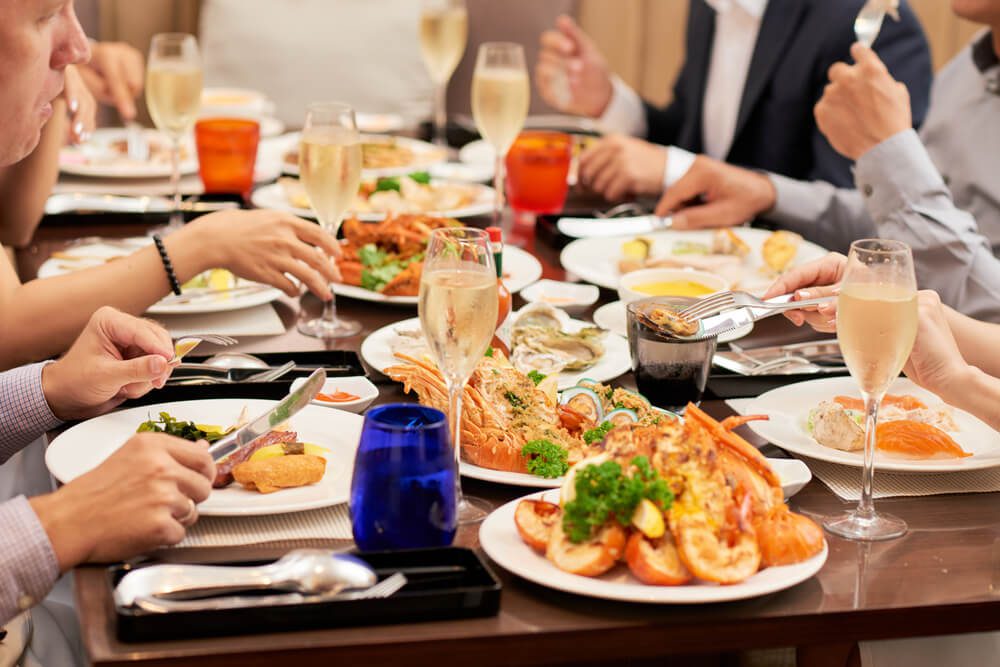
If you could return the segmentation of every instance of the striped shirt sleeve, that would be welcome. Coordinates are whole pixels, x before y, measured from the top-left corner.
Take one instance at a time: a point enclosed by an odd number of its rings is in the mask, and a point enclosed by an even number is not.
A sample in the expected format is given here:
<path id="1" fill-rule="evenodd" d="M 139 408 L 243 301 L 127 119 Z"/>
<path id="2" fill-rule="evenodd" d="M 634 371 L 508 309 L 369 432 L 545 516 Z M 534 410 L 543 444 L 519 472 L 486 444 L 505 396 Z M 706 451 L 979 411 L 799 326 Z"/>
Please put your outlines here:
<path id="1" fill-rule="evenodd" d="M 58 564 L 49 539 L 32 507 L 24 496 L 19 496 L 0 505 L 0 626 L 44 599 L 59 576 Z"/>
<path id="2" fill-rule="evenodd" d="M 46 362 L 19 367 L 0 374 L 0 463 L 4 462 L 28 444 L 61 423 L 53 414 L 45 398 L 42 388 L 42 370 Z"/>

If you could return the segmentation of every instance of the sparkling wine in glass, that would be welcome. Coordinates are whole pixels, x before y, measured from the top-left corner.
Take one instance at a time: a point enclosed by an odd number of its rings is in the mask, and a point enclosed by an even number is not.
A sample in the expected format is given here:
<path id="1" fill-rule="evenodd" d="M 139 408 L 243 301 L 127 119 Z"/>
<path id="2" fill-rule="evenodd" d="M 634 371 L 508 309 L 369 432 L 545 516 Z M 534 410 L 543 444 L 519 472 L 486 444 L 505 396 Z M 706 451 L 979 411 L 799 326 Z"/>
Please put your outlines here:
<path id="1" fill-rule="evenodd" d="M 168 229 L 178 228 L 184 223 L 181 211 L 180 178 L 181 141 L 190 131 L 200 110 L 203 81 L 202 67 L 195 35 L 180 33 L 163 33 L 154 35 L 151 42 L 147 67 L 145 90 L 146 103 L 151 117 L 157 128 L 168 136 L 172 143 L 171 160 L 171 183 L 173 191 L 173 206 Z"/>
<path id="2" fill-rule="evenodd" d="M 361 144 L 354 111 L 350 106 L 336 101 L 309 104 L 302 134 L 299 155 L 300 176 L 314 213 L 324 230 L 335 238 L 345 213 L 353 202 L 358 192 L 361 177 L 362 161 Z M 334 297 L 325 304 L 321 317 L 298 323 L 298 331 L 310 336 L 327 339 L 351 336 L 361 332 L 360 322 L 338 319 Z"/>
<path id="3" fill-rule="evenodd" d="M 440 145 L 446 145 L 446 97 L 447 85 L 466 49 L 468 26 L 468 19 L 465 0 L 422 0 L 420 20 L 420 43 L 423 60 L 435 89 L 434 108 L 434 142 Z"/>
<path id="4" fill-rule="evenodd" d="M 433 357 L 444 378 L 449 394 L 449 416 L 456 464 L 461 457 L 462 396 L 466 382 L 485 353 L 494 333 L 498 307 L 497 281 L 488 234 L 482 230 L 469 228 L 436 229 L 429 238 L 421 281 L 419 297 L 419 315 L 423 332 Z M 459 523 L 470 523 L 484 519 L 489 507 L 481 500 L 462 497 L 460 478 L 456 475 L 456 491 Z"/>
<path id="5" fill-rule="evenodd" d="M 867 238 L 852 243 L 838 301 L 837 316 L 838 340 L 847 366 L 858 385 L 865 404 L 865 438 L 862 492 L 857 509 L 825 519 L 824 525 L 831 532 L 844 538 L 866 541 L 891 539 L 904 535 L 907 529 L 904 520 L 890 515 L 875 513 L 872 491 L 878 410 L 885 393 L 899 374 L 911 351 L 916 336 L 918 316 L 917 293 L 911 249 L 902 242 Z"/>
<path id="6" fill-rule="evenodd" d="M 471 101 L 473 114 L 478 130 L 493 147 L 496 154 L 494 185 L 495 190 L 494 225 L 500 227 L 503 205 L 504 167 L 506 154 L 523 127 L 528 111 L 530 100 L 530 91 L 523 50 L 519 44 L 502 42 L 485 43 L 480 46 L 473 78 Z"/>

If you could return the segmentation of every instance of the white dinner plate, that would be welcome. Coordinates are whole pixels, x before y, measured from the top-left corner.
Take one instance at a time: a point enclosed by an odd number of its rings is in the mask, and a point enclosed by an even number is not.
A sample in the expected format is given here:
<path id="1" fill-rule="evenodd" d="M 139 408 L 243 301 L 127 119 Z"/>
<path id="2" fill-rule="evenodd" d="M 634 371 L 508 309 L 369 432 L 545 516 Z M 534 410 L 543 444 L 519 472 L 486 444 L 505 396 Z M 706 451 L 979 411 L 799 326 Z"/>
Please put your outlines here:
<path id="1" fill-rule="evenodd" d="M 412 138 L 375 134 L 361 134 L 361 142 L 393 142 L 412 151 L 414 158 L 412 162 L 403 166 L 368 169 L 362 169 L 362 180 L 392 176 L 399 176 L 418 171 L 428 170 L 432 165 L 446 161 L 447 157 L 447 150 L 430 143 Z M 288 154 L 293 150 L 297 149 L 301 136 L 299 132 L 285 134 L 282 138 L 286 158 L 283 163 L 284 172 L 293 175 L 298 175 L 298 162 L 287 159 Z"/>
<path id="2" fill-rule="evenodd" d="M 621 301 L 615 301 L 597 308 L 593 314 L 593 321 L 599 326 L 627 338 L 627 318 L 625 304 Z M 743 338 L 753 331 L 754 324 L 752 322 L 744 326 L 721 334 L 718 338 L 718 343 L 725 343 Z"/>
<path id="3" fill-rule="evenodd" d="M 486 185 L 466 183 L 458 184 L 474 190 L 474 199 L 460 208 L 429 212 L 423 215 L 442 217 L 459 218 L 488 214 L 493 211 L 494 203 L 494 189 Z M 280 183 L 275 183 L 256 188 L 251 197 L 251 201 L 255 207 L 288 211 L 302 218 L 315 219 L 315 215 L 312 209 L 301 208 L 292 204 L 286 196 L 283 187 Z M 383 220 L 388 214 L 376 212 L 363 212 L 359 213 L 347 212 L 346 217 L 356 217 L 363 221 L 375 222 Z M 441 183 L 435 179 L 435 183 Z"/>
<path id="4" fill-rule="evenodd" d="M 770 420 L 749 422 L 748 426 L 759 435 L 784 450 L 810 458 L 857 467 L 863 467 L 863 451 L 847 452 L 821 445 L 813 439 L 806 429 L 808 413 L 822 401 L 831 400 L 837 395 L 860 396 L 856 381 L 851 376 L 811 380 L 792 384 L 764 393 L 746 406 L 746 414 L 767 414 Z M 953 416 L 960 430 L 948 434 L 966 451 L 974 455 L 958 459 L 932 459 L 918 460 L 895 457 L 876 451 L 875 458 L 875 470 L 903 473 L 932 473 L 966 471 L 1000 466 L 1000 434 L 977 418 L 954 407 Z M 942 403 L 941 399 L 904 378 L 899 378 L 889 389 L 890 394 L 913 394 L 930 407 Z"/>
<path id="5" fill-rule="evenodd" d="M 538 280 L 542 274 L 542 267 L 538 259 L 526 251 L 510 245 L 505 245 L 503 253 L 503 263 L 504 283 L 512 294 L 517 292 Z M 338 295 L 372 302 L 405 305 L 418 305 L 418 296 L 386 296 L 380 293 L 357 286 L 340 283 L 332 283 L 332 289 Z"/>
<path id="6" fill-rule="evenodd" d="M 313 399 L 310 404 L 326 408 L 345 411 L 360 414 L 379 396 L 378 388 L 364 376 L 328 377 L 319 393 L 327 393 L 346 392 L 357 396 L 357 400 L 334 403 Z M 295 391 L 307 381 L 308 377 L 300 377 L 293 381 L 290 390 Z"/>
<path id="7" fill-rule="evenodd" d="M 464 461 L 460 461 L 460 474 L 465 477 L 485 481 L 509 485 L 536 488 L 560 488 L 565 478 L 545 478 L 526 473 L 503 471 L 486 468 Z M 790 498 L 801 490 L 812 478 L 811 472 L 806 464 L 796 459 L 784 459 L 768 458 L 768 462 L 780 479 L 785 499 Z"/>
<path id="8" fill-rule="evenodd" d="M 120 179 L 143 178 L 168 178 L 171 174 L 171 164 L 168 151 L 161 153 L 144 162 L 132 161 L 127 155 L 116 150 L 112 146 L 113 142 L 126 140 L 127 134 L 125 128 L 101 128 L 96 130 L 88 141 L 78 146 L 68 146 L 61 149 L 59 157 L 60 170 L 64 173 L 79 176 Z M 187 137 L 183 143 L 186 156 L 180 163 L 180 174 L 195 174 L 198 170 L 198 163 L 193 138 Z M 170 146 L 170 141 L 164 134 L 147 128 L 144 132 L 148 141 L 166 147 Z"/>
<path id="9" fill-rule="evenodd" d="M 622 256 L 621 246 L 632 236 L 578 239 L 568 244 L 561 252 L 560 259 L 562 267 L 583 280 L 613 290 L 617 289 L 621 273 L 618 268 L 618 263 Z M 761 252 L 762 243 L 772 232 L 753 228 L 735 228 L 735 232 L 751 249 L 736 276 L 726 278 L 737 280 L 732 287 L 751 292 L 762 292 L 773 282 L 774 277 L 765 272 Z M 672 246 L 679 241 L 701 243 L 711 246 L 713 230 L 683 231 L 668 231 L 640 235 L 653 241 L 650 253 L 651 257 L 669 256 Z M 826 255 L 827 251 L 815 244 L 802 240 L 792 266 L 817 259 Z"/>
<path id="10" fill-rule="evenodd" d="M 738 600 L 762 596 L 792 587 L 814 576 L 822 567 L 828 555 L 828 547 L 825 541 L 823 551 L 804 562 L 792 565 L 770 567 L 760 571 L 741 583 L 723 586 L 706 583 L 698 583 L 679 586 L 655 586 L 642 584 L 630 574 L 624 564 L 619 564 L 603 576 L 590 578 L 568 573 L 558 568 L 542 555 L 535 552 L 520 538 L 514 522 L 514 513 L 519 502 L 524 499 L 543 499 L 556 502 L 558 495 L 556 491 L 542 491 L 514 500 L 502 506 L 489 515 L 480 528 L 479 538 L 482 548 L 493 561 L 514 574 L 548 588 L 595 598 L 654 604 L 698 604 Z"/>
<path id="11" fill-rule="evenodd" d="M 234 483 L 226 488 L 213 490 L 209 498 L 197 507 L 202 516 L 244 516 L 288 513 L 329 506 L 348 501 L 355 454 L 359 441 L 363 418 L 352 413 L 309 405 L 291 418 L 289 424 L 303 442 L 310 442 L 328 449 L 326 474 L 318 484 L 264 494 L 249 491 Z M 166 403 L 133 408 L 110 413 L 73 426 L 55 438 L 46 451 L 46 464 L 52 475 L 62 483 L 66 483 L 98 466 L 134 434 L 139 424 L 162 411 L 182 420 L 225 426 L 235 423 L 244 407 L 253 419 L 275 406 L 276 401 L 253 399 L 208 399 Z"/>
<path id="12" fill-rule="evenodd" d="M 237 278 L 235 287 L 246 287 L 261 286 L 261 290 L 254 290 L 246 293 L 222 294 L 206 297 L 184 303 L 173 303 L 174 298 L 171 294 L 145 311 L 151 315 L 164 315 L 197 314 L 240 310 L 269 303 L 281 297 L 283 292 L 275 288 L 251 281 Z M 67 248 L 63 252 L 69 255 L 80 257 L 79 261 L 67 259 L 49 258 L 40 266 L 37 274 L 37 278 L 48 278 L 102 265 L 112 258 L 126 256 L 152 243 L 152 239 L 148 237 L 134 237 L 122 239 L 115 239 L 113 245 L 97 242 L 78 245 Z"/>
<path id="13" fill-rule="evenodd" d="M 586 378 L 599 382 L 608 382 L 630 371 L 631 366 L 630 355 L 627 341 L 616 334 L 608 333 L 603 338 L 605 353 L 596 364 L 585 370 L 574 372 L 564 372 L 559 375 L 558 386 L 560 390 L 575 386 L 579 380 Z M 387 367 L 404 363 L 393 355 L 390 344 L 398 331 L 420 330 L 420 318 L 412 318 L 385 326 L 369 335 L 363 342 L 361 348 L 362 358 L 371 366 L 381 372 Z M 571 318 L 567 329 L 575 332 L 592 324 Z"/>

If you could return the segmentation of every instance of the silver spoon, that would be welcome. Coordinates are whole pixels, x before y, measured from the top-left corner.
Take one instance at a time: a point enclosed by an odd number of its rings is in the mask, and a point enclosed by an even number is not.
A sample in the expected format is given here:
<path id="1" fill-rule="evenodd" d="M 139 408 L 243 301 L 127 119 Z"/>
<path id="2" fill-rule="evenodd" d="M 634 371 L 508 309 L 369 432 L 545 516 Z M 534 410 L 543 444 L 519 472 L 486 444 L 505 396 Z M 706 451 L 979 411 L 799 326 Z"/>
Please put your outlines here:
<path id="1" fill-rule="evenodd" d="M 366 563 L 353 556 L 320 549 L 298 549 L 292 551 L 273 563 L 257 567 L 221 566 L 180 564 L 156 565 L 129 572 L 115 588 L 115 602 L 121 606 L 132 606 L 137 598 L 190 599 L 256 590 L 286 591 L 309 594 L 333 593 L 347 589 L 368 588 L 377 583 L 377 575 Z"/>

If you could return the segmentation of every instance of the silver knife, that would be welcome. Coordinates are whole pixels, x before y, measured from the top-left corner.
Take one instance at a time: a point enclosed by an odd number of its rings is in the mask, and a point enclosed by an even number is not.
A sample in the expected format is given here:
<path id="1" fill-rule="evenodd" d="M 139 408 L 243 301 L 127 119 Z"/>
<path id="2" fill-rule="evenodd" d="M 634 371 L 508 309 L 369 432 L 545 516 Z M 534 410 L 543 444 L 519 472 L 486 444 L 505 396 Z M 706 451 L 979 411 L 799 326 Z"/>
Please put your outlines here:
<path id="1" fill-rule="evenodd" d="M 603 219 L 591 218 L 560 218 L 557 222 L 557 229 L 564 235 L 575 238 L 611 237 L 635 235 L 668 229 L 672 226 L 672 218 L 652 215 Z"/>
<path id="2" fill-rule="evenodd" d="M 319 393 L 326 381 L 326 371 L 321 368 L 313 372 L 303 384 L 268 411 L 235 431 L 212 444 L 208 450 L 214 461 L 219 461 L 230 455 L 257 438 L 269 432 L 276 426 L 286 421 L 311 402 L 315 396 Z"/>

